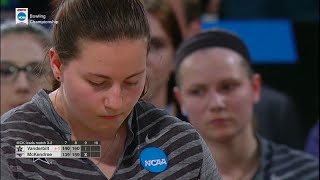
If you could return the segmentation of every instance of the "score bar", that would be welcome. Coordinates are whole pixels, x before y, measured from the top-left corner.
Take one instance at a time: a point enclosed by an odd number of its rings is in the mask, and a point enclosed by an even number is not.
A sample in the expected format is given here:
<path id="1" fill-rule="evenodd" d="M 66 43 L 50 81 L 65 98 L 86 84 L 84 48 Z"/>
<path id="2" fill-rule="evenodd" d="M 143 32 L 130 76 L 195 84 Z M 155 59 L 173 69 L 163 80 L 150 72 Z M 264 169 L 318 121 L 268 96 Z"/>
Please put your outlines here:
<path id="1" fill-rule="evenodd" d="M 100 142 L 94 141 L 74 141 L 59 145 L 45 145 L 41 144 L 37 145 L 25 145 L 30 143 L 27 143 L 29 142 L 23 143 L 19 142 L 19 143 L 15 145 L 15 150 L 16 158 L 85 158 L 92 157 L 97 158 L 101 157 L 101 147 Z"/>

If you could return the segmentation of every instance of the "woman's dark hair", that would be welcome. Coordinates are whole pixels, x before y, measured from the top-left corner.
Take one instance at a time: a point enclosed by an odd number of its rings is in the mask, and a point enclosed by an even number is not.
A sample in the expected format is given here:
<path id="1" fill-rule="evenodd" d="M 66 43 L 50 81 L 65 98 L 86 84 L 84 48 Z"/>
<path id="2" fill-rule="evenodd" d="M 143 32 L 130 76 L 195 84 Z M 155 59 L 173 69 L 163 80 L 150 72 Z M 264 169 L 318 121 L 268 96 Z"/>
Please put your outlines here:
<path id="1" fill-rule="evenodd" d="M 3 38 L 10 34 L 20 34 L 27 33 L 33 35 L 33 37 L 39 41 L 43 47 L 45 49 L 50 46 L 51 41 L 49 33 L 45 28 L 40 25 L 36 24 L 27 24 L 29 25 L 21 24 L 16 24 L 15 21 L 11 20 L 7 21 L 3 22 L 5 23 L 1 23 L 1 37 Z"/>
<path id="2" fill-rule="evenodd" d="M 145 38 L 149 43 L 150 36 L 150 32 L 148 23 L 142 3 L 138 0 L 65 0 L 59 5 L 54 18 L 58 23 L 53 25 L 52 35 L 53 41 L 53 46 L 57 52 L 63 64 L 68 66 L 68 63 L 79 55 L 79 40 L 87 40 L 107 42 L 113 42 L 124 39 L 136 40 Z M 52 76 L 52 82 L 53 90 L 58 88 L 61 84 Z"/>
<path id="3" fill-rule="evenodd" d="M 156 18 L 160 23 L 165 32 L 170 39 L 171 43 L 172 43 L 174 48 L 177 49 L 179 45 L 182 41 L 182 36 L 180 28 L 176 17 L 169 3 L 165 0 L 141 0 L 147 12 Z"/>
<path id="4" fill-rule="evenodd" d="M 176 59 L 175 57 L 176 65 L 175 69 L 176 75 L 176 80 L 178 87 L 180 84 L 180 67 L 182 63 L 186 58 L 186 57 L 195 52 L 201 50 L 212 47 L 221 47 L 229 49 L 237 53 L 241 56 L 243 60 L 241 62 L 248 74 L 249 78 L 253 77 L 254 72 L 251 66 L 251 59 L 248 48 L 244 42 L 239 36 L 232 32 L 224 29 L 212 29 L 212 30 L 205 32 L 200 33 L 189 39 L 183 42 L 178 49 L 176 53 Z"/>

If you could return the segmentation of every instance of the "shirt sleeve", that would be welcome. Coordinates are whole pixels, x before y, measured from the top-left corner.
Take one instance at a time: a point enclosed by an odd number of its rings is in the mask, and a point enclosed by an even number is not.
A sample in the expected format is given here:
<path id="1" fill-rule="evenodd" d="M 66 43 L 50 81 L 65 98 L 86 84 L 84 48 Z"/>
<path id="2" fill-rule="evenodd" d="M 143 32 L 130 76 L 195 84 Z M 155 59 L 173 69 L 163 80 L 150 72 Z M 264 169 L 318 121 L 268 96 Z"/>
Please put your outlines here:
<path id="1" fill-rule="evenodd" d="M 200 173 L 200 180 L 221 180 L 221 178 L 219 174 L 218 169 L 211 153 L 208 147 L 205 142 L 199 134 L 202 145 L 203 153 L 203 162 Z"/>

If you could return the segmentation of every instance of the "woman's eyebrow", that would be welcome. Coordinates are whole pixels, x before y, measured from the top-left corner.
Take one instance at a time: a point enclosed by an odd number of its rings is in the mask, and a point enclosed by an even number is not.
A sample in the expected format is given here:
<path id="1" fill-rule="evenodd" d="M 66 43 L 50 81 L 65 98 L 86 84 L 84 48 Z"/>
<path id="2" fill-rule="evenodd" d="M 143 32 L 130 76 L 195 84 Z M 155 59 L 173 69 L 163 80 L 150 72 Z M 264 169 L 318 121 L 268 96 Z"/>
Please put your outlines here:
<path id="1" fill-rule="evenodd" d="M 92 76 L 100 77 L 106 79 L 113 79 L 110 77 L 105 75 L 93 73 L 91 72 L 89 72 L 89 75 Z M 145 69 L 144 69 L 140 71 L 138 71 L 138 72 L 131 75 L 126 78 L 127 79 L 131 78 L 140 74 L 144 73 L 145 71 Z"/>
<path id="2" fill-rule="evenodd" d="M 127 79 L 128 79 L 141 74 L 145 72 L 145 69 L 144 69 L 140 71 L 138 71 L 138 72 L 131 75 L 126 78 Z"/>
<path id="3" fill-rule="evenodd" d="M 110 77 L 105 75 L 93 73 L 91 72 L 87 73 L 90 75 L 88 76 L 93 76 L 100 77 L 106 79 L 113 79 Z"/>

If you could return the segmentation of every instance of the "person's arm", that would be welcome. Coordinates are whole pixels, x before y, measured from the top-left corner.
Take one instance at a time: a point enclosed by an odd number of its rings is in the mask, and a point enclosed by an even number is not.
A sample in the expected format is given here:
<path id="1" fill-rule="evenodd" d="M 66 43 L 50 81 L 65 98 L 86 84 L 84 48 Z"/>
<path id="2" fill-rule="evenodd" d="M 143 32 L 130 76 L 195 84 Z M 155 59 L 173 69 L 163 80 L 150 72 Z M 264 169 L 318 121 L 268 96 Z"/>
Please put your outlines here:
<path id="1" fill-rule="evenodd" d="M 205 142 L 201 137 L 200 135 L 199 135 L 202 142 L 203 156 L 203 162 L 200 173 L 200 180 L 221 180 L 221 178 L 218 172 L 218 169 L 211 153 L 211 152 Z"/>

